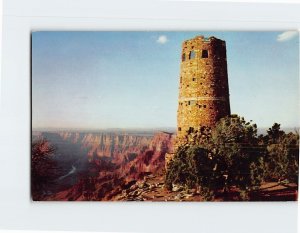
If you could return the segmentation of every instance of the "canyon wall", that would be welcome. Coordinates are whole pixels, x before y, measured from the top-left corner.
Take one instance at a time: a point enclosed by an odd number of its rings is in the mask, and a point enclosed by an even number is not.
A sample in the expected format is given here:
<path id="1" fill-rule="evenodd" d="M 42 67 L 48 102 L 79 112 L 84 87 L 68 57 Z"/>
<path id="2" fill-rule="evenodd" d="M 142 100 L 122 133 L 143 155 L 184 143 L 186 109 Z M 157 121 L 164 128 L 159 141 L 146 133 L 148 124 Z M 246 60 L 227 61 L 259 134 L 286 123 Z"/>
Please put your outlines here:
<path id="1" fill-rule="evenodd" d="M 91 132 L 75 132 L 61 131 L 59 132 L 43 132 L 41 135 L 52 143 L 57 149 L 55 157 L 57 161 L 64 161 L 64 164 L 68 163 L 70 169 L 74 170 L 74 167 L 82 167 L 76 176 L 76 181 L 70 188 L 68 185 L 67 189 L 46 197 L 47 200 L 82 200 L 86 198 L 85 192 L 88 182 L 92 182 L 90 186 L 94 187 L 93 196 L 98 200 L 108 198 L 107 195 L 114 196 L 111 194 L 118 190 L 122 190 L 126 184 L 140 180 L 146 175 L 160 173 L 164 170 L 166 153 L 172 152 L 175 135 L 171 133 L 163 132 L 159 132 L 152 134 L 134 132 L 136 133 L 101 132 L 97 133 Z M 66 179 L 66 174 L 62 177 Z"/>

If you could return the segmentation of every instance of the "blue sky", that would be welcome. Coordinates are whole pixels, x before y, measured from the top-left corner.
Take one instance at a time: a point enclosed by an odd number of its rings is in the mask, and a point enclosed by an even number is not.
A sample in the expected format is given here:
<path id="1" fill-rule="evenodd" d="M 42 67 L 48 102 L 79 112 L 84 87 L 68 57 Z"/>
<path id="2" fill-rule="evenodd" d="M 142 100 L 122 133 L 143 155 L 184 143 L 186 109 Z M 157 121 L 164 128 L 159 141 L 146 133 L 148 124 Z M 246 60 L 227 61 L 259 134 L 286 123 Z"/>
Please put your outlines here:
<path id="1" fill-rule="evenodd" d="M 32 37 L 32 120 L 33 128 L 73 128 L 92 129 L 115 128 L 143 128 L 176 127 L 176 122 L 181 46 L 182 42 L 198 35 L 213 36 L 226 41 L 231 111 L 257 123 L 259 127 L 269 127 L 275 122 L 281 123 L 282 127 L 299 127 L 299 37 L 297 32 L 205 32 L 201 31 L 175 32 L 33 32 Z"/>

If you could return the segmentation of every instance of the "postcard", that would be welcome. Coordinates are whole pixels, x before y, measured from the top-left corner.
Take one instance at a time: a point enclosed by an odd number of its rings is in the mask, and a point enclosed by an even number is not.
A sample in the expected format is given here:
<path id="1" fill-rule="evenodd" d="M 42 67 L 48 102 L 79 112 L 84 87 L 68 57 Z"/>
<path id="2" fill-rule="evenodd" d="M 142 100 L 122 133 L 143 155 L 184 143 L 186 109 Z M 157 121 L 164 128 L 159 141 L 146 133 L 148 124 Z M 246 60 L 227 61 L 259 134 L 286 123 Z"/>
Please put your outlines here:
<path id="1" fill-rule="evenodd" d="M 31 117 L 32 121 L 31 144 L 31 196 L 34 201 L 225 201 L 298 201 L 299 129 L 299 35 L 297 31 L 92 31 L 38 31 L 32 33 Z"/>

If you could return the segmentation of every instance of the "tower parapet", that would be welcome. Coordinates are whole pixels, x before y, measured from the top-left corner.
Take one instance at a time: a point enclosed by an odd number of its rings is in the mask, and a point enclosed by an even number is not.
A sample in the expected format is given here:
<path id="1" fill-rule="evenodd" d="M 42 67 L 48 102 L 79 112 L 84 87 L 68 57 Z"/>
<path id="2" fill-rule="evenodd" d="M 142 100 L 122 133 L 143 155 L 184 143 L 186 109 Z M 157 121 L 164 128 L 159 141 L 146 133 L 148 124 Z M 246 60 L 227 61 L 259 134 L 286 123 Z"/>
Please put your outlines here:
<path id="1" fill-rule="evenodd" d="M 177 116 L 177 136 L 179 139 L 189 133 L 201 126 L 213 127 L 220 118 L 230 115 L 229 91 L 228 80 L 226 50 L 226 45 L 225 41 L 212 37 L 206 38 L 202 36 L 198 36 L 194 38 L 183 42 L 182 47 L 180 74 L 179 96 Z"/>

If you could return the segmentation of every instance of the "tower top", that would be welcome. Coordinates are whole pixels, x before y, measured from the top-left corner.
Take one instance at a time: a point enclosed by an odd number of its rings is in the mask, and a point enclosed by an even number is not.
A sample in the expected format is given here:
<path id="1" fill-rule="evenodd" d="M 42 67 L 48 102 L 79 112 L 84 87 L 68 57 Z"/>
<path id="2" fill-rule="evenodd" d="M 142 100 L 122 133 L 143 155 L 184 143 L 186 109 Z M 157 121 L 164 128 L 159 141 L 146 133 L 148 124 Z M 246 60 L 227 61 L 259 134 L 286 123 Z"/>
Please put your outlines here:
<path id="1" fill-rule="evenodd" d="M 198 41 L 202 43 L 208 43 L 214 41 L 219 41 L 225 44 L 225 41 L 217 38 L 213 36 L 207 37 L 202 36 L 204 35 L 201 35 L 197 36 L 191 39 L 186 40 L 183 42 L 183 46 L 188 43 L 192 41 Z"/>

